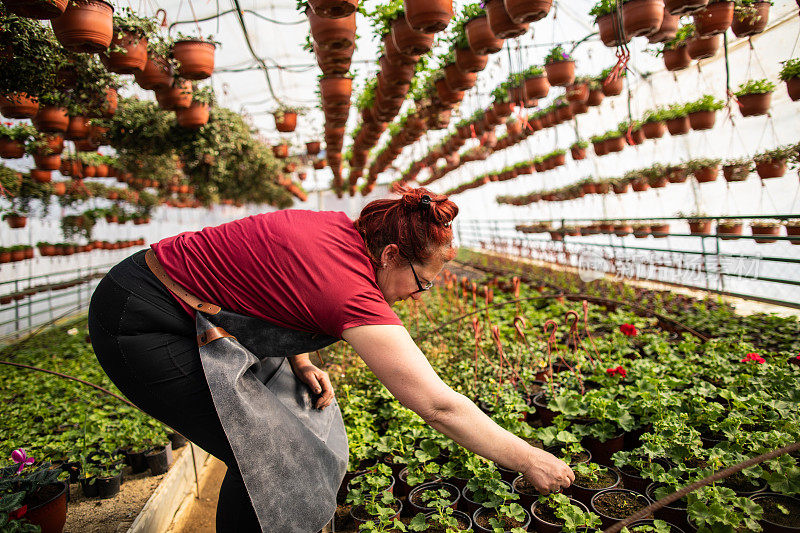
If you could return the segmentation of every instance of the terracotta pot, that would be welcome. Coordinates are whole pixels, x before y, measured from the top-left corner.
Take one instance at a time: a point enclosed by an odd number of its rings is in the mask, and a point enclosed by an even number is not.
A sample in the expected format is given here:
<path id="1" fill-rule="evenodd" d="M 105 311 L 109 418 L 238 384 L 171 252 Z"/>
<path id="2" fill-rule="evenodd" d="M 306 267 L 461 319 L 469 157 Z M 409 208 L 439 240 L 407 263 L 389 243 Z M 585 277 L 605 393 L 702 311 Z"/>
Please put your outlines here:
<path id="1" fill-rule="evenodd" d="M 133 74 L 143 70 L 147 62 L 147 39 L 131 32 L 120 32 L 115 29 L 111 45 L 109 50 L 100 56 L 102 62 L 110 72 L 121 74 Z M 123 48 L 126 52 L 111 51 L 117 47 Z"/>
<path id="2" fill-rule="evenodd" d="M 695 130 L 707 130 L 713 128 L 715 122 L 716 112 L 711 110 L 699 111 L 691 112 L 688 116 L 691 128 Z"/>
<path id="3" fill-rule="evenodd" d="M 67 483 L 61 482 L 57 482 L 52 485 L 52 496 L 45 501 L 37 505 L 29 507 L 25 516 L 28 521 L 40 527 L 43 533 L 56 533 L 62 531 L 66 522 L 67 510 L 67 492 L 69 488 Z"/>
<path id="4" fill-rule="evenodd" d="M 109 118 L 113 116 L 116 112 L 118 105 L 118 94 L 116 89 L 110 87 L 106 89 L 105 99 L 102 107 L 103 117 Z"/>
<path id="5" fill-rule="evenodd" d="M 699 183 L 711 182 L 716 180 L 719 172 L 719 167 L 715 165 L 715 166 L 706 167 L 695 170 L 693 173 L 695 177 Z"/>
<path id="6" fill-rule="evenodd" d="M 58 42 L 66 49 L 73 52 L 86 53 L 95 53 L 105 51 L 112 42 L 113 34 L 113 14 L 114 8 L 108 3 L 102 0 L 71 0 L 63 14 L 50 21 Z"/>
<path id="7" fill-rule="evenodd" d="M 21 119 L 34 117 L 38 111 L 39 107 L 38 101 L 32 98 L 25 93 L 14 93 L 12 94 L 0 95 L 0 113 L 7 118 Z"/>
<path id="8" fill-rule="evenodd" d="M 457 67 L 455 62 L 444 67 L 445 79 L 451 91 L 465 91 L 470 89 L 475 85 L 477 78 L 477 73 L 464 73 Z"/>
<path id="9" fill-rule="evenodd" d="M 724 33 L 731 26 L 733 19 L 734 5 L 734 1 L 720 1 L 709 3 L 706 7 L 694 13 L 693 16 L 697 35 L 702 36 L 706 36 L 720 34 Z"/>
<path id="10" fill-rule="evenodd" d="M 358 0 L 309 0 L 309 5 L 315 14 L 320 17 L 335 19 L 346 17 L 354 13 L 357 8 Z"/>
<path id="11" fill-rule="evenodd" d="M 588 84 L 586 83 L 574 83 L 567 86 L 565 94 L 568 101 L 573 102 L 577 101 L 584 102 L 588 100 L 589 93 Z"/>
<path id="12" fill-rule="evenodd" d="M 786 159 L 780 159 L 778 160 L 770 160 L 756 163 L 756 171 L 761 179 L 766 179 L 782 177 L 786 172 Z"/>
<path id="13" fill-rule="evenodd" d="M 741 222 L 731 223 L 733 222 L 720 222 L 717 227 L 717 234 L 724 240 L 730 240 L 742 235 L 743 225 Z"/>
<path id="14" fill-rule="evenodd" d="M 662 22 L 658 30 L 652 34 L 648 36 L 648 42 L 652 44 L 664 42 L 673 39 L 676 35 L 680 17 L 669 13 L 666 8 L 664 8 Z"/>
<path id="15" fill-rule="evenodd" d="M 598 17 L 596 21 L 601 39 L 604 45 L 611 48 L 630 42 L 632 36 L 626 35 L 624 39 L 617 35 L 617 16 L 616 12 L 612 12 L 612 13 Z"/>
<path id="16" fill-rule="evenodd" d="M 665 8 L 673 15 L 686 15 L 691 14 L 707 6 L 708 0 L 665 0 Z"/>
<path id="17" fill-rule="evenodd" d="M 61 162 L 61 156 L 58 154 L 52 154 L 48 155 L 34 155 L 34 159 L 37 169 L 44 170 L 48 171 L 59 170 Z"/>
<path id="18" fill-rule="evenodd" d="M 796 237 L 799 237 L 790 239 L 791 244 L 796 245 L 800 245 L 800 225 L 795 222 L 791 222 L 786 226 L 787 236 Z"/>
<path id="19" fill-rule="evenodd" d="M 623 25 L 625 34 L 632 37 L 641 36 L 648 36 L 658 31 L 663 21 L 664 7 L 663 0 L 631 0 L 628 2 L 624 3 L 622 7 Z"/>
<path id="20" fill-rule="evenodd" d="M 552 4 L 552 0 L 504 0 L 505 9 L 512 20 L 518 24 L 525 24 L 543 19 L 550 11 Z"/>
<path id="21" fill-rule="evenodd" d="M 578 160 L 582 160 L 586 158 L 586 148 L 576 146 L 572 146 L 570 150 L 572 159 L 577 161 Z"/>
<path id="22" fill-rule="evenodd" d="M 670 134 L 674 136 L 681 135 L 688 133 L 690 129 L 690 123 L 687 115 L 683 117 L 679 117 L 672 119 L 667 119 L 666 124 L 667 128 Z"/>
<path id="23" fill-rule="evenodd" d="M 619 152 L 623 150 L 625 146 L 625 138 L 622 136 L 616 137 L 605 140 L 605 145 L 606 149 L 610 152 Z"/>
<path id="24" fill-rule="evenodd" d="M 506 11 L 503 0 L 487 0 L 485 8 L 490 28 L 493 34 L 500 39 L 506 39 L 518 37 L 526 32 L 528 28 L 528 23 L 518 24 L 514 22 Z"/>
<path id="25" fill-rule="evenodd" d="M 445 29 L 453 17 L 453 7 L 452 0 L 405 0 L 404 5 L 405 17 L 407 22 L 411 28 L 419 32 L 427 34 L 439 32 Z"/>
<path id="26" fill-rule="evenodd" d="M 316 15 L 309 6 L 306 11 L 310 24 L 312 37 L 316 43 L 321 49 L 328 50 L 337 50 L 349 48 L 353 46 L 355 42 L 356 22 L 355 13 L 336 19 L 327 18 Z"/>
<path id="27" fill-rule="evenodd" d="M 695 235 L 710 235 L 712 228 L 712 220 L 699 220 L 697 221 L 689 221 L 690 234 Z"/>
<path id="28" fill-rule="evenodd" d="M 742 164 L 737 164 L 733 165 L 723 165 L 723 176 L 726 181 L 729 182 L 745 181 L 748 177 L 750 172 L 750 168 L 748 164 L 740 165 Z"/>
<path id="29" fill-rule="evenodd" d="M 184 109 L 190 107 L 192 100 L 192 88 L 191 81 L 187 80 L 182 80 L 176 85 L 174 84 L 169 87 L 155 90 L 156 99 L 162 109 L 169 110 Z"/>
<path id="30" fill-rule="evenodd" d="M 624 87 L 624 76 L 618 76 L 612 80 L 608 78 L 602 82 L 602 91 L 605 96 L 615 96 L 621 94 Z"/>
<path id="31" fill-rule="evenodd" d="M 65 11 L 68 0 L 56 0 L 52 1 L 46 0 L 3 0 L 3 3 L 8 11 L 21 17 L 42 20 L 49 20 L 58 17 Z"/>
<path id="32" fill-rule="evenodd" d="M 4 137 L 0 137 L 0 158 L 7 159 L 18 159 L 24 157 L 25 153 L 25 146 L 22 141 L 14 140 Z"/>
<path id="33" fill-rule="evenodd" d="M 188 108 L 176 109 L 176 117 L 179 126 L 189 129 L 198 129 L 207 123 L 209 119 L 209 108 L 208 104 L 193 101 L 191 105 Z"/>
<path id="34" fill-rule="evenodd" d="M 48 170 L 35 168 L 30 170 L 30 175 L 33 180 L 40 183 L 49 183 L 51 180 L 51 170 Z"/>
<path id="35" fill-rule="evenodd" d="M 88 117 L 81 115 L 69 117 L 69 121 L 68 126 L 64 134 L 65 139 L 74 141 L 88 138 L 90 131 L 90 127 L 88 121 Z"/>
<path id="36" fill-rule="evenodd" d="M 663 54 L 663 58 L 666 69 L 670 71 L 677 71 L 688 67 L 691 62 L 691 58 L 688 53 L 688 46 L 681 46 L 670 50 L 665 50 Z"/>
<path id="37" fill-rule="evenodd" d="M 601 141 L 597 142 L 593 142 L 593 149 L 596 155 L 599 156 L 607 155 L 609 152 L 607 148 L 606 149 L 605 141 Z"/>
<path id="38" fill-rule="evenodd" d="M 486 66 L 488 62 L 488 55 L 480 55 L 476 54 L 468 47 L 466 48 L 458 48 L 456 51 L 456 65 L 458 69 L 465 73 L 476 73 L 482 71 Z"/>
<path id="39" fill-rule="evenodd" d="M 757 93 L 738 96 L 737 99 L 742 116 L 749 116 L 764 115 L 769 112 L 772 92 L 766 93 Z"/>
<path id="40" fill-rule="evenodd" d="M 671 183 L 681 183 L 685 182 L 688 177 L 688 172 L 684 168 L 680 167 L 672 167 L 667 170 L 666 176 L 667 180 Z"/>
<path id="41" fill-rule="evenodd" d="M 687 40 L 686 50 L 689 57 L 697 60 L 712 57 L 714 56 L 719 48 L 722 39 L 720 35 L 713 35 L 709 36 L 696 36 L 692 37 Z"/>
<path id="42" fill-rule="evenodd" d="M 791 100 L 796 101 L 800 100 L 800 77 L 791 78 L 786 81 L 786 85 L 788 94 Z"/>
<path id="43" fill-rule="evenodd" d="M 379 61 L 380 68 L 379 75 L 383 76 L 384 80 L 387 85 L 409 86 L 414 74 L 415 65 L 410 63 L 392 63 L 386 55 L 382 55 Z"/>
<path id="44" fill-rule="evenodd" d="M 34 125 L 38 131 L 48 133 L 61 133 L 65 132 L 69 123 L 69 119 L 66 108 L 51 106 L 40 106 L 36 114 L 32 120 Z"/>
<path id="45" fill-rule="evenodd" d="M 391 32 L 385 35 L 382 39 L 384 46 L 384 53 L 386 56 L 388 61 L 394 64 L 405 64 L 416 65 L 420 58 L 420 55 L 410 55 L 402 53 L 397 47 L 392 36 Z"/>
<path id="46" fill-rule="evenodd" d="M 292 112 L 290 113 L 286 112 L 279 119 L 278 116 L 274 115 L 275 124 L 278 131 L 284 133 L 292 132 L 296 129 L 297 123 L 297 113 Z"/>
<path id="47" fill-rule="evenodd" d="M 45 140 L 47 147 L 51 153 L 56 154 L 60 154 L 63 152 L 64 144 L 64 139 L 62 135 L 58 134 L 49 134 L 45 136 Z"/>
<path id="48" fill-rule="evenodd" d="M 632 180 L 631 185 L 634 192 L 642 192 L 647 190 L 650 188 L 649 184 L 646 179 L 640 178 Z"/>
<path id="49" fill-rule="evenodd" d="M 188 80 L 201 80 L 210 77 L 214 68 L 214 58 L 216 46 L 215 43 L 197 40 L 182 40 L 174 43 L 173 52 L 173 57 L 181 63 L 178 69 L 179 76 Z"/>
<path id="50" fill-rule="evenodd" d="M 490 28 L 487 16 L 483 15 L 468 21 L 465 26 L 466 35 L 471 49 L 475 54 L 480 55 L 492 54 L 501 50 L 503 44 L 503 40 L 496 37 Z"/>
<path id="51" fill-rule="evenodd" d="M 567 106 L 556 107 L 556 116 L 560 124 L 571 119 L 575 116 L 574 115 L 571 108 L 567 104 Z"/>
<path id="52" fill-rule="evenodd" d="M 756 2 L 753 6 L 754 10 L 748 10 L 737 7 L 734 10 L 734 14 L 731 26 L 733 33 L 738 37 L 744 37 L 762 33 L 768 24 L 769 12 L 771 6 L 769 2 Z"/>
<path id="53" fill-rule="evenodd" d="M 464 98 L 464 91 L 452 91 L 444 78 L 435 81 L 435 86 L 439 97 L 445 104 L 454 104 L 459 102 Z"/>
<path id="54" fill-rule="evenodd" d="M 323 77 L 319 82 L 322 102 L 324 106 L 329 105 L 335 106 L 340 105 L 349 106 L 352 88 L 352 79 L 345 77 Z"/>
<path id="55" fill-rule="evenodd" d="M 653 224 L 650 229 L 651 231 L 651 235 L 655 238 L 666 238 L 668 235 L 670 227 L 669 224 Z"/>
<path id="56" fill-rule="evenodd" d="M 751 230 L 753 235 L 776 236 L 781 236 L 781 225 L 769 226 L 758 226 L 752 225 Z M 776 242 L 778 239 L 771 239 L 758 238 L 754 239 L 756 243 L 769 243 Z"/>
<path id="57" fill-rule="evenodd" d="M 418 32 L 411 27 L 404 17 L 399 17 L 392 22 L 391 27 L 391 34 L 395 45 L 401 53 L 409 55 L 420 55 L 429 52 L 433 44 L 434 34 Z"/>
<path id="58" fill-rule="evenodd" d="M 558 86 L 565 86 L 574 82 L 575 76 L 575 62 L 571 60 L 567 60 L 544 64 L 548 80 L 551 85 Z"/>
<path id="59" fill-rule="evenodd" d="M 74 142 L 76 150 L 80 152 L 91 152 L 95 151 L 99 148 L 100 144 L 95 142 L 90 138 L 85 138 L 83 139 L 75 140 Z"/>
<path id="60" fill-rule="evenodd" d="M 26 227 L 27 222 L 27 216 L 18 216 L 14 215 L 5 217 L 5 220 L 11 229 L 18 229 Z"/>
<path id="61" fill-rule="evenodd" d="M 141 72 L 135 72 L 134 75 L 137 84 L 144 89 L 149 90 L 154 90 L 168 88 L 173 84 L 173 78 L 171 68 L 165 59 L 157 56 L 149 56 L 144 68 Z"/>
<path id="62" fill-rule="evenodd" d="M 661 138 L 666 131 L 666 127 L 665 123 L 660 121 L 654 122 L 647 122 L 642 125 L 642 131 L 646 139 L 650 139 Z"/>
<path id="63" fill-rule="evenodd" d="M 321 149 L 321 143 L 318 141 L 312 141 L 306 143 L 307 150 L 307 154 L 310 155 L 318 155 Z"/>
<path id="64" fill-rule="evenodd" d="M 547 76 L 543 75 L 532 77 L 525 79 L 524 88 L 524 93 L 527 98 L 534 98 L 538 99 L 545 98 L 548 94 L 551 86 Z"/>
<path id="65" fill-rule="evenodd" d="M 600 105 L 605 97 L 601 89 L 591 89 L 589 92 L 589 96 L 586 103 L 589 106 L 595 107 Z"/>

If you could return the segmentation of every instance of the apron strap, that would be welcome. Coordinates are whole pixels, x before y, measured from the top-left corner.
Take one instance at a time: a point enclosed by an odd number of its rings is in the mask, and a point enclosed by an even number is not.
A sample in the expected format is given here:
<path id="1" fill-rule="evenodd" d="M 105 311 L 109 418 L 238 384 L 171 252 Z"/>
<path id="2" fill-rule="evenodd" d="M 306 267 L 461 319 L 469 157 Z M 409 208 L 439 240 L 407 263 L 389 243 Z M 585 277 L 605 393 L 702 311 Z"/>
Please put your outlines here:
<path id="1" fill-rule="evenodd" d="M 214 304 L 204 302 L 190 293 L 180 285 L 169 277 L 158 260 L 152 248 L 146 251 L 145 256 L 145 260 L 147 265 L 153 273 L 170 291 L 195 310 L 204 312 L 213 315 L 219 313 L 221 308 Z"/>
<path id="2" fill-rule="evenodd" d="M 227 337 L 236 339 L 236 338 L 221 327 L 217 326 L 208 329 L 201 334 L 197 335 L 197 339 L 198 347 L 202 347 L 218 339 Z"/>

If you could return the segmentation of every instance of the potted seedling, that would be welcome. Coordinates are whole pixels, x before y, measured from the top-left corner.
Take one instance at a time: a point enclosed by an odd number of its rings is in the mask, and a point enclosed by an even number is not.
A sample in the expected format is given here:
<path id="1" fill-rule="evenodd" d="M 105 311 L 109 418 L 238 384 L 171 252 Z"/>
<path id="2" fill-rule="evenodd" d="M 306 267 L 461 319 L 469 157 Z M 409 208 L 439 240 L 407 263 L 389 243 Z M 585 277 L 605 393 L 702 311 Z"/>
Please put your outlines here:
<path id="1" fill-rule="evenodd" d="M 781 80 L 785 82 L 788 94 L 793 101 L 800 100 L 800 58 L 793 58 L 782 62 L 782 67 L 779 75 Z"/>
<path id="2" fill-rule="evenodd" d="M 600 524 L 600 518 L 595 514 L 590 512 L 584 504 L 563 494 L 556 493 L 545 496 L 540 496 L 531 508 L 533 521 L 536 525 L 536 530 L 542 533 L 550 533 L 573 532 L 581 531 L 585 528 L 597 528 Z"/>
<path id="3" fill-rule="evenodd" d="M 590 507 L 595 514 L 599 515 L 602 527 L 607 528 L 616 522 L 620 521 L 646 507 L 650 504 L 650 500 L 644 495 L 631 490 L 619 488 L 614 488 L 601 491 L 593 495 L 590 501 Z"/>
<path id="4" fill-rule="evenodd" d="M 616 471 L 602 466 L 593 462 L 579 464 L 574 466 L 575 480 L 566 493 L 587 506 L 594 494 L 606 489 L 616 488 L 620 483 L 620 478 Z"/>
<path id="5" fill-rule="evenodd" d="M 770 108 L 771 96 L 775 88 L 775 84 L 767 79 L 753 79 L 741 84 L 738 90 L 734 93 L 737 99 L 742 116 L 751 116 L 767 114 Z"/>
<path id="6" fill-rule="evenodd" d="M 352 505 L 350 512 L 351 517 L 359 524 L 371 522 L 377 522 L 382 525 L 392 524 L 399 515 L 403 504 L 393 496 L 391 489 L 394 484 L 389 466 L 378 464 L 374 470 L 352 479 L 349 484 L 350 489 L 345 502 Z"/>

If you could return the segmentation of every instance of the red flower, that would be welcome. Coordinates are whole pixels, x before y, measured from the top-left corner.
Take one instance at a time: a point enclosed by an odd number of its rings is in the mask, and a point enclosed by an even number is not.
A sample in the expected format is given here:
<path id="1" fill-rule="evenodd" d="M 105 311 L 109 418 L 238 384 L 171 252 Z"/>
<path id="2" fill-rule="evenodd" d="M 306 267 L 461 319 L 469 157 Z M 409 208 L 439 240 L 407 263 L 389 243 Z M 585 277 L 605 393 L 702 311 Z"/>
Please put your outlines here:
<path id="1" fill-rule="evenodd" d="M 626 323 L 619 326 L 620 331 L 625 335 L 628 336 L 633 337 L 631 336 L 636 336 L 638 332 L 637 333 L 636 327 L 632 324 Z"/>
<path id="2" fill-rule="evenodd" d="M 621 365 L 614 368 L 609 368 L 606 370 L 607 374 L 613 376 L 618 374 L 619 375 L 623 378 L 625 378 L 627 374 L 626 370 Z"/>
<path id="3" fill-rule="evenodd" d="M 9 513 L 9 518 L 13 520 L 17 520 L 20 519 L 26 514 L 27 510 L 27 505 L 24 505 L 19 508 Z"/>
<path id="4" fill-rule="evenodd" d="M 745 358 L 741 359 L 741 362 L 744 362 L 753 361 L 759 364 L 763 364 L 766 363 L 766 360 L 756 353 L 748 353 Z"/>

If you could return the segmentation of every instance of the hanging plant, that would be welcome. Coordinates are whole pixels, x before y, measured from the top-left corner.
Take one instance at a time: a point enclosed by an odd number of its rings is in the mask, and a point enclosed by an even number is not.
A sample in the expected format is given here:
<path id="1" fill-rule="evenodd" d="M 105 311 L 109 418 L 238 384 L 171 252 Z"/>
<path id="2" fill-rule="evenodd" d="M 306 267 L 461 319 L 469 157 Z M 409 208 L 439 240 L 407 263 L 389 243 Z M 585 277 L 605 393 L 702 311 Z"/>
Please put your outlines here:
<path id="1" fill-rule="evenodd" d="M 552 6 L 552 0 L 504 0 L 504 6 L 510 17 L 516 24 L 526 24 L 540 20 L 546 17 Z"/>
<path id="2" fill-rule="evenodd" d="M 691 127 L 688 117 L 688 112 L 685 104 L 672 104 L 665 110 L 663 115 L 666 120 L 666 125 L 670 135 L 676 136 L 685 134 L 689 132 Z"/>
<path id="3" fill-rule="evenodd" d="M 716 111 L 720 110 L 724 107 L 724 103 L 710 95 L 704 95 L 703 97 L 695 101 L 688 103 L 684 106 L 684 110 L 688 115 L 690 127 L 695 130 L 704 130 L 711 129 L 715 123 Z"/>
<path id="4" fill-rule="evenodd" d="M 162 89 L 170 87 L 173 83 L 173 74 L 177 69 L 179 65 L 172 55 L 174 42 L 170 38 L 157 35 L 147 42 L 148 58 L 143 70 L 139 72 L 134 72 L 134 76 L 136 81 L 143 89 L 152 90 Z"/>
<path id="5" fill-rule="evenodd" d="M 500 51 L 503 44 L 503 39 L 497 38 L 490 28 L 487 16 L 485 11 L 481 5 L 476 3 L 465 5 L 462 11 L 462 18 L 465 20 L 464 27 L 469 46 L 474 53 L 480 55 L 492 54 Z"/>
<path id="6" fill-rule="evenodd" d="M 306 14 L 309 20 L 311 34 L 314 41 L 322 50 L 329 51 L 348 49 L 355 44 L 356 36 L 356 25 L 355 12 L 345 17 L 335 19 L 327 18 L 316 15 L 310 7 L 307 7 Z"/>
<path id="7" fill-rule="evenodd" d="M 737 99 L 742 116 L 751 116 L 767 114 L 770 108 L 771 96 L 775 88 L 775 84 L 766 79 L 754 79 L 746 82 L 740 85 L 738 90 L 734 93 Z"/>
<path id="8" fill-rule="evenodd" d="M 305 14 L 307 7 L 310 7 L 315 15 L 319 17 L 335 19 L 346 17 L 354 13 L 358 8 L 358 0 L 298 0 L 296 4 L 297 10 L 301 13 Z"/>
<path id="9" fill-rule="evenodd" d="M 723 176 L 726 181 L 729 182 L 745 181 L 752 170 L 753 162 L 751 158 L 738 158 L 727 160 L 723 166 Z"/>
<path id="10" fill-rule="evenodd" d="M 753 160 L 756 165 L 756 171 L 761 179 L 766 179 L 780 177 L 785 174 L 788 166 L 791 168 L 797 168 L 799 157 L 798 148 L 800 145 L 785 145 L 780 147 L 762 152 L 754 156 Z"/>
<path id="11" fill-rule="evenodd" d="M 762 33 L 768 24 L 769 12 L 772 2 L 770 1 L 744 0 L 736 0 L 734 8 L 734 13 L 731 28 L 734 34 L 738 37 L 744 37 Z"/>
<path id="12" fill-rule="evenodd" d="M 734 2 L 731 0 L 710 0 L 707 6 L 693 14 L 694 23 L 698 35 L 705 36 L 720 34 L 724 33 L 731 25 L 733 21 L 734 7 Z"/>
<path id="13" fill-rule="evenodd" d="M 776 220 L 760 219 L 759 220 L 755 220 L 750 223 L 751 231 L 754 236 L 780 236 L 781 234 L 782 223 Z M 753 240 L 757 243 L 772 243 L 777 241 L 777 239 L 763 238 L 757 238 Z"/>
<path id="14" fill-rule="evenodd" d="M 147 62 L 147 49 L 148 39 L 158 31 L 157 21 L 150 17 L 141 17 L 137 15 L 128 7 L 123 7 L 120 14 L 115 14 L 113 18 L 114 35 L 109 49 L 100 56 L 102 61 L 109 71 L 120 74 L 133 74 L 143 70 Z"/>
<path id="15" fill-rule="evenodd" d="M 178 75 L 184 79 L 195 80 L 201 80 L 210 77 L 213 71 L 215 51 L 220 42 L 213 39 L 213 36 L 189 36 L 178 32 L 172 50 L 172 56 L 178 63 Z"/>
<path id="16" fill-rule="evenodd" d="M 42 20 L 49 20 L 57 17 L 63 14 L 67 6 L 68 0 L 4 0 L 3 3 L 5 8 L 10 12 L 21 17 Z"/>
<path id="17" fill-rule="evenodd" d="M 660 29 L 663 21 L 665 12 L 663 0 L 624 0 L 622 7 L 623 27 L 626 35 L 631 37 L 642 36 L 650 36 Z"/>
<path id="18" fill-rule="evenodd" d="M 686 163 L 686 167 L 689 172 L 693 173 L 699 183 L 703 183 L 717 180 L 721 159 L 700 158 L 691 160 Z"/>
<path id="19" fill-rule="evenodd" d="M 548 80 L 551 85 L 560 86 L 565 86 L 574 82 L 575 76 L 575 63 L 572 57 L 559 45 L 551 49 L 545 59 L 545 68 Z"/>
<path id="20" fill-rule="evenodd" d="M 70 0 L 64 13 L 58 17 L 51 20 L 51 25 L 58 40 L 64 48 L 72 52 L 87 53 L 96 53 L 104 51 L 110 46 L 113 36 L 113 6 L 103 0 Z"/>
<path id="21" fill-rule="evenodd" d="M 0 158 L 7 159 L 18 159 L 24 157 L 26 143 L 32 140 L 36 134 L 36 130 L 28 124 L 20 123 L 4 122 L 0 124 Z"/>
<path id="22" fill-rule="evenodd" d="M 426 34 L 430 34 L 442 31 L 446 28 L 453 17 L 453 5 L 452 0 L 405 0 L 404 5 L 405 17 L 409 26 L 416 31 Z"/>
<path id="23" fill-rule="evenodd" d="M 785 82 L 789 96 L 794 101 L 800 100 L 800 58 L 794 58 L 781 62 L 783 65 L 779 74 L 781 80 Z"/>
<path id="24" fill-rule="evenodd" d="M 203 126 L 209 121 L 210 113 L 210 108 L 215 104 L 215 95 L 211 86 L 207 86 L 201 88 L 193 83 L 192 96 L 192 104 L 187 108 L 180 108 L 175 110 L 178 125 L 184 128 L 191 129 L 197 129 Z"/>
<path id="25" fill-rule="evenodd" d="M 661 51 L 666 69 L 670 71 L 677 71 L 688 67 L 691 62 L 691 58 L 688 53 L 687 45 L 687 41 L 693 34 L 694 29 L 692 24 L 684 25 L 677 29 L 675 37 L 665 42 L 662 47 Z"/>
<path id="26" fill-rule="evenodd" d="M 484 4 L 490 29 L 498 39 L 506 39 L 519 37 L 527 31 L 528 27 L 528 23 L 518 23 L 514 22 L 506 10 L 504 0 L 486 0 Z"/>
<path id="27" fill-rule="evenodd" d="M 596 78 L 602 85 L 602 91 L 605 96 L 609 97 L 621 94 L 624 87 L 624 80 L 628 71 L 624 70 L 616 72 L 615 76 L 612 79 L 610 76 L 614 68 L 610 67 L 603 70 L 600 75 Z"/>
<path id="28" fill-rule="evenodd" d="M 597 24 L 601 40 L 605 46 L 612 48 L 630 42 L 631 36 L 626 34 L 623 41 L 623 36 L 619 35 L 617 29 L 619 21 L 616 11 L 616 0 L 600 0 L 589 10 L 589 15 L 595 17 L 595 24 Z"/>

